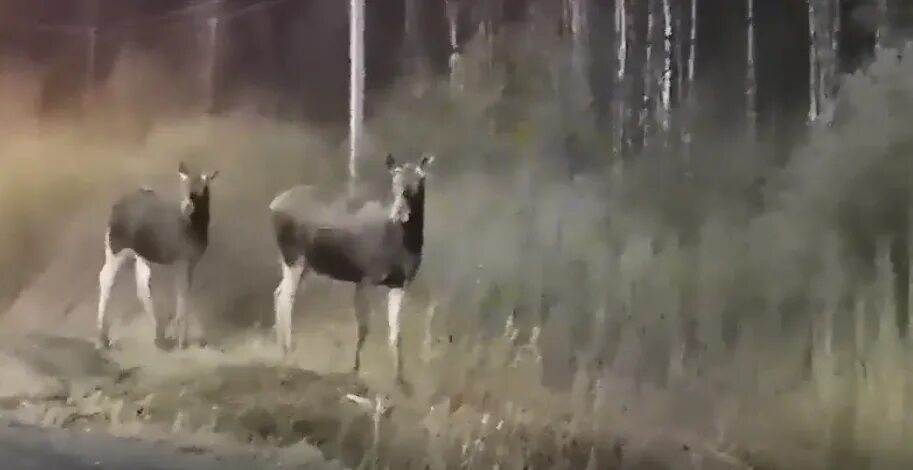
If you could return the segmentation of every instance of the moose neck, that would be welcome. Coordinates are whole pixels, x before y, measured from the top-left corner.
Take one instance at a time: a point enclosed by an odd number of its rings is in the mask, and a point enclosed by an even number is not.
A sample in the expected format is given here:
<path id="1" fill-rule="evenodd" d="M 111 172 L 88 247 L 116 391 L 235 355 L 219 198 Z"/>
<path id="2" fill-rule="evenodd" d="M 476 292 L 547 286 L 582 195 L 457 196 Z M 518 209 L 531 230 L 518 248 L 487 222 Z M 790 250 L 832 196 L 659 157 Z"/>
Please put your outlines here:
<path id="1" fill-rule="evenodd" d="M 208 230 L 210 219 L 209 193 L 207 188 L 201 195 L 190 197 L 193 204 L 193 211 L 189 214 L 190 230 L 195 239 L 204 246 L 208 243 Z"/>
<path id="2" fill-rule="evenodd" d="M 401 223 L 403 228 L 404 240 L 405 247 L 410 253 L 417 254 L 421 254 L 424 240 L 423 234 L 424 224 L 424 207 L 425 197 L 424 188 L 422 185 L 419 189 L 407 202 L 409 206 L 409 216 L 407 220 Z"/>

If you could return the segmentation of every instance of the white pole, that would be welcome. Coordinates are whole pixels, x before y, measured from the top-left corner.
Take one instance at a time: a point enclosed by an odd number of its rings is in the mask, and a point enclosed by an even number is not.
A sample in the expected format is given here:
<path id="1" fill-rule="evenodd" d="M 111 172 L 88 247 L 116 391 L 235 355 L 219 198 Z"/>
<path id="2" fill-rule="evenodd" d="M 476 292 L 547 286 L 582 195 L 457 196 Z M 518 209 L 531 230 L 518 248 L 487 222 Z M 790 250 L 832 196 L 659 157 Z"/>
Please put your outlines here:
<path id="1" fill-rule="evenodd" d="M 85 76 L 86 88 L 86 93 L 87 101 L 91 101 L 94 94 L 94 90 L 96 73 L 96 59 L 97 37 L 97 27 L 94 25 L 88 28 L 87 49 L 86 78 Z"/>
<path id="2" fill-rule="evenodd" d="M 219 20 L 214 11 L 207 21 L 208 28 L 207 51 L 205 77 L 207 108 L 206 112 L 210 112 L 214 109 L 215 95 L 216 61 Z"/>
<path id="3" fill-rule="evenodd" d="M 86 61 L 84 73 L 85 87 L 83 97 L 84 101 L 84 105 L 88 105 L 94 97 L 94 90 L 96 75 L 96 58 L 98 23 L 98 4 L 97 0 L 85 0 L 81 4 L 84 21 L 86 46 Z"/>
<path id="4" fill-rule="evenodd" d="M 364 81 L 365 77 L 364 64 L 364 26 L 365 0 L 350 0 L 350 137 L 349 174 L 349 185 L 350 196 L 353 196 L 358 177 L 358 160 L 360 155 L 363 133 L 364 115 Z"/>

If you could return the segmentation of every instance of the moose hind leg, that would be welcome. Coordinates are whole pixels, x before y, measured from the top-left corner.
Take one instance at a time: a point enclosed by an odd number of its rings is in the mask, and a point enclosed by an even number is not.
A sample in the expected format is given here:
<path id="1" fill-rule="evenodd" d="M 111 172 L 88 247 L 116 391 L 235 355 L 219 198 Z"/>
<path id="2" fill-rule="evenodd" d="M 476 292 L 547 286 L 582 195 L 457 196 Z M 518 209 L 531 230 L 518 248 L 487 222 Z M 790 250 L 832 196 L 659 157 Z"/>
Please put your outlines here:
<path id="1" fill-rule="evenodd" d="M 156 315 L 153 302 L 151 290 L 151 266 L 146 260 L 136 255 L 135 260 L 135 272 L 137 296 L 142 304 L 145 314 L 150 317 L 153 322 L 155 330 L 155 344 L 160 347 L 163 345 L 165 333 L 164 323 L 159 321 Z"/>
<path id="2" fill-rule="evenodd" d="M 109 240 L 109 234 L 105 235 L 105 262 L 98 275 L 99 289 L 99 295 L 97 311 L 97 347 L 102 348 L 106 348 L 110 346 L 110 339 L 109 335 L 110 323 L 106 317 L 107 309 L 113 287 L 118 273 L 123 264 L 126 260 L 126 253 L 122 252 L 116 254 L 111 251 Z"/>
<path id="3" fill-rule="evenodd" d="M 282 269 L 282 278 L 274 294 L 275 304 L 275 326 L 277 337 L 277 342 L 285 356 L 290 352 L 292 344 L 292 315 L 296 295 L 302 278 L 306 270 L 304 259 L 299 259 L 291 264 L 281 263 Z"/>
<path id="4" fill-rule="evenodd" d="M 388 296 L 388 320 L 389 336 L 388 340 L 394 362 L 394 375 L 397 382 L 403 382 L 402 370 L 401 337 L 401 314 L 404 297 L 404 289 L 400 288 L 394 288 L 389 291 Z"/>
<path id="5" fill-rule="evenodd" d="M 354 303 L 354 310 L 356 322 L 356 343 L 355 358 L 353 370 L 359 372 L 361 365 L 361 353 L 365 342 L 369 327 L 370 307 L 367 294 L 367 285 L 360 283 L 355 286 Z"/>

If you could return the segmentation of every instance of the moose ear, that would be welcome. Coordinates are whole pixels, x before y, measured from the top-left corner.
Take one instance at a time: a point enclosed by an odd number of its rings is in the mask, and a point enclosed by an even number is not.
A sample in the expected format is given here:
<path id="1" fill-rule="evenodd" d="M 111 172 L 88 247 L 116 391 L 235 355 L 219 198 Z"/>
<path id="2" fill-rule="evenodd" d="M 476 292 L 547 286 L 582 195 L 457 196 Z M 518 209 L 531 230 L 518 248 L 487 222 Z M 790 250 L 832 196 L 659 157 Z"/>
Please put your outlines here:
<path id="1" fill-rule="evenodd" d="M 388 153 L 386 156 L 385 160 L 385 164 L 388 170 L 393 171 L 397 166 L 396 162 L 392 154 Z"/>
<path id="2" fill-rule="evenodd" d="M 420 161 L 419 166 L 420 169 L 423 170 L 429 165 L 433 163 L 435 159 L 434 155 L 428 154 L 424 155 L 423 155 Z"/>
<path id="3" fill-rule="evenodd" d="M 219 172 L 220 171 L 216 170 L 211 173 L 207 175 L 204 176 L 205 179 L 207 183 L 208 183 L 212 182 L 219 174 Z"/>
<path id="4" fill-rule="evenodd" d="M 189 176 L 187 165 L 183 162 L 185 161 L 180 161 L 178 167 L 178 173 L 181 177 L 183 179 L 187 179 Z"/>

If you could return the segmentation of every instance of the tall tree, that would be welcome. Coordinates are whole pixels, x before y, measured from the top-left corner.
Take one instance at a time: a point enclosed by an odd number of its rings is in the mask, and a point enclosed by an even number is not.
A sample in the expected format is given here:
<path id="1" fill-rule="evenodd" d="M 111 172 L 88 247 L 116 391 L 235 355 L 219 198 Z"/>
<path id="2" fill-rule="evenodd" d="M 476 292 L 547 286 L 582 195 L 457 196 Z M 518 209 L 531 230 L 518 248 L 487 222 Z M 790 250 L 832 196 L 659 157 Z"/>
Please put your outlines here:
<path id="1" fill-rule="evenodd" d="M 669 0 L 662 0 L 663 26 L 663 62 L 662 75 L 660 79 L 661 98 L 659 105 L 659 115 L 661 127 L 664 134 L 664 139 L 668 138 L 667 134 L 670 129 L 670 116 L 672 109 L 673 72 L 674 56 L 673 41 L 675 32 L 674 27 L 673 11 Z"/>
<path id="2" fill-rule="evenodd" d="M 571 38 L 571 53 L 566 84 L 559 92 L 567 96 L 562 96 L 562 102 L 567 104 L 570 119 L 565 120 L 575 128 L 579 128 L 581 123 L 580 119 L 584 116 L 588 117 L 593 95 L 588 77 L 590 71 L 589 24 L 589 0 L 566 0 L 564 11 L 565 22 Z M 564 129 L 564 134 L 572 130 Z"/>
<path id="3" fill-rule="evenodd" d="M 790 147 L 803 133 L 808 117 L 810 96 L 808 83 L 811 76 L 809 69 L 809 33 L 808 6 L 805 1 L 799 2 L 792 0 L 755 0 L 753 5 L 754 33 L 756 40 L 754 44 L 755 54 L 757 130 L 760 138 L 776 149 L 769 155 L 779 163 L 784 163 Z"/>
<path id="4" fill-rule="evenodd" d="M 451 86 L 458 87 L 458 70 L 460 57 L 459 48 L 459 41 L 458 32 L 460 13 L 460 9 L 461 3 L 457 0 L 445 0 L 446 13 L 448 21 L 448 33 L 450 52 L 448 61 Z"/>
<path id="5" fill-rule="evenodd" d="M 613 95 L 615 112 L 614 124 L 616 131 L 614 142 L 615 146 L 614 151 L 615 155 L 621 156 L 625 153 L 627 146 L 627 137 L 625 130 L 628 117 L 627 100 L 627 75 L 628 53 L 628 38 L 629 34 L 627 0 L 616 0 L 614 17 L 616 36 L 616 64 L 615 87 L 616 91 Z"/>
<path id="6" fill-rule="evenodd" d="M 687 58 L 687 65 L 682 75 L 684 84 L 681 88 L 684 96 L 681 100 L 685 107 L 686 115 L 690 117 L 692 116 L 696 107 L 695 98 L 695 85 L 697 50 L 698 30 L 698 6 L 699 0 L 688 0 L 689 9 L 687 22 L 688 28 L 687 53 L 685 54 Z M 691 122 L 684 122 L 681 127 L 681 138 L 683 146 L 685 161 L 690 160 L 691 155 L 693 138 L 691 126 Z"/>
<path id="7" fill-rule="evenodd" d="M 642 142 L 646 142 L 652 127 L 652 123 L 654 116 L 652 112 L 652 105 L 655 101 L 655 90 L 654 86 L 657 69 L 655 66 L 654 49 L 656 26 L 656 9 L 654 0 L 644 0 L 646 7 L 646 30 L 643 38 L 644 56 L 642 70 L 643 88 L 641 94 L 641 100 L 639 126 Z"/>
<path id="8" fill-rule="evenodd" d="M 421 21 L 422 16 L 421 8 L 422 2 L 419 0 L 405 0 L 404 30 L 405 40 L 405 60 L 406 64 L 405 71 L 408 74 L 413 74 L 424 75 L 425 69 L 423 43 Z"/>
<path id="9" fill-rule="evenodd" d="M 588 4 L 589 0 L 569 0 L 570 26 L 573 42 L 572 67 L 576 78 L 581 79 L 585 77 L 587 72 L 589 52 L 588 43 Z M 585 80 L 580 80 L 580 83 L 585 83 Z"/>
<path id="10" fill-rule="evenodd" d="M 808 82 L 809 100 L 808 121 L 816 121 L 820 110 L 819 95 L 819 72 L 820 66 L 818 56 L 819 49 L 818 44 L 818 11 L 817 0 L 807 0 L 808 7 L 809 37 L 808 35 L 809 51 L 809 78 Z"/>
<path id="11" fill-rule="evenodd" d="M 697 22 L 697 56 L 695 60 L 696 74 L 695 78 L 699 83 L 699 108 L 703 128 L 717 136 L 721 132 L 730 132 L 744 129 L 746 113 L 745 106 L 745 79 L 747 67 L 747 59 L 746 22 L 747 14 L 745 1 L 724 0 L 700 0 Z"/>
<path id="12" fill-rule="evenodd" d="M 888 0 L 874 0 L 876 7 L 875 47 L 876 52 L 879 51 L 889 44 L 885 41 L 889 39 L 888 29 L 890 25 L 888 18 Z"/>
<path id="13" fill-rule="evenodd" d="M 808 0 L 808 10 L 809 78 L 808 82 L 809 98 L 809 106 L 808 117 L 809 121 L 815 121 L 823 114 L 829 118 L 832 114 L 834 99 L 837 87 L 839 37 L 841 28 L 842 18 L 839 0 Z"/>
<path id="14" fill-rule="evenodd" d="M 885 0 L 886 32 L 885 44 L 889 47 L 900 49 L 904 48 L 909 41 L 913 40 L 913 4 L 908 0 Z"/>
<path id="15" fill-rule="evenodd" d="M 747 121 L 748 131 L 751 138 L 756 137 L 757 112 L 756 61 L 754 11 L 754 4 L 755 0 L 746 0 L 747 3 L 746 8 L 747 35 L 746 39 L 747 45 L 746 56 L 747 54 L 746 95 Z"/>

